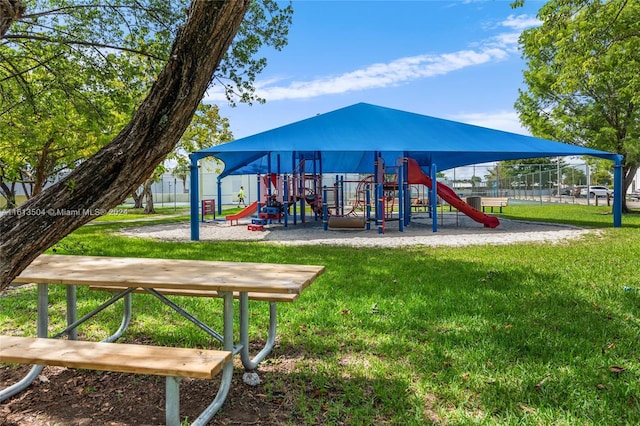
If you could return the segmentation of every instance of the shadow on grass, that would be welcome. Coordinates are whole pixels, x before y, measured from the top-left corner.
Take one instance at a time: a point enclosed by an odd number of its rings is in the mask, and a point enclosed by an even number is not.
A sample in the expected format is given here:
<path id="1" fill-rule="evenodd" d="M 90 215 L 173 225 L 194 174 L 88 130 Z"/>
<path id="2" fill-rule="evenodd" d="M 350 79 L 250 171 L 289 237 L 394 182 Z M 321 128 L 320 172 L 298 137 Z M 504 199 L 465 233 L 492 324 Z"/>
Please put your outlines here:
<path id="1" fill-rule="evenodd" d="M 505 214 L 507 213 L 499 215 L 499 217 L 512 220 L 516 220 L 532 222 L 563 224 L 586 228 L 609 228 L 613 227 L 613 216 L 609 215 L 612 223 L 604 223 L 600 220 L 595 219 L 591 220 L 587 218 L 583 219 L 577 219 L 565 220 L 556 217 L 552 218 L 522 216 L 515 214 Z M 625 219 L 626 215 L 624 215 L 622 221 L 622 227 L 635 229 L 640 228 L 640 224 L 636 223 L 629 223 Z M 634 214 L 634 217 L 639 216 Z"/>
<path id="2" fill-rule="evenodd" d="M 606 284 L 595 277 L 585 283 L 573 265 L 574 259 L 561 247 L 544 246 L 546 266 L 539 263 L 541 245 L 455 249 L 360 249 L 344 247 L 288 247 L 249 243 L 204 242 L 192 243 L 153 242 L 110 235 L 106 237 L 87 229 L 56 246 L 60 253 L 118 256 L 138 256 L 326 265 L 327 271 L 293 304 L 280 305 L 279 346 L 264 366 L 275 371 L 263 395 L 286 395 L 289 388 L 302 402 L 290 402 L 295 418 L 311 423 L 348 421 L 361 415 L 405 425 L 416 411 L 421 411 L 428 393 L 432 393 L 436 412 L 460 410 L 462 418 L 471 419 L 479 412 L 494 419 L 525 418 L 527 409 L 550 413 L 536 418 L 540 424 L 572 413 L 570 419 L 602 419 L 603 423 L 622 419 L 629 424 L 640 423 L 640 367 L 636 353 L 640 345 L 638 295 L 605 289 L 595 298 L 593 293 Z M 150 326 L 149 338 L 169 341 L 179 335 L 191 334 L 158 311 L 155 303 L 134 304 L 134 314 L 141 325 Z M 186 307 L 207 317 L 219 316 L 219 305 L 197 301 L 185 301 Z M 252 336 L 265 336 L 266 309 L 256 309 L 252 309 Z M 19 303 L 11 302 L 11 309 L 26 309 L 35 300 L 33 294 L 21 296 Z M 102 299 L 105 295 L 80 294 L 90 304 Z M 207 338 L 188 337 L 194 345 L 207 344 Z M 619 365 L 626 371 L 614 376 L 608 368 Z M 293 367 L 278 365 L 286 358 L 295 360 Z M 117 313 L 109 321 L 110 327 L 120 323 Z M 411 397 L 419 388 L 421 397 Z M 56 299 L 62 303 L 64 291 Z"/>

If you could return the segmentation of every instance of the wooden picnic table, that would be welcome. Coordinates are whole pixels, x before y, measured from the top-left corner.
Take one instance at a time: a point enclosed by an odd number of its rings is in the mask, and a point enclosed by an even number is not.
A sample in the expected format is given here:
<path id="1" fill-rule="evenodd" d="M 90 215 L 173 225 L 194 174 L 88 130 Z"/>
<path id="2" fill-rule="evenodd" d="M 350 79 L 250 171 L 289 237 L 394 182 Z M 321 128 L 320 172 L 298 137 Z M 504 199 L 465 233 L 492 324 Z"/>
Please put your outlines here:
<path id="1" fill-rule="evenodd" d="M 299 294 L 325 270 L 323 266 L 242 262 L 141 258 L 85 256 L 41 255 L 16 278 L 13 282 L 74 285 L 107 285 L 128 287 L 192 290 L 280 293 Z"/>
<path id="2" fill-rule="evenodd" d="M 0 352 L 0 362 L 42 363 L 48 365 L 61 365 L 73 368 L 93 368 L 99 370 L 122 371 L 123 359 L 132 364 L 130 371 L 151 374 L 160 372 L 167 377 L 167 424 L 180 424 L 179 414 L 178 377 L 197 377 L 201 374 L 201 362 L 209 363 L 212 374 L 222 368 L 223 376 L 218 394 L 207 409 L 193 423 L 205 425 L 225 401 L 230 385 L 233 369 L 225 353 L 193 354 L 195 362 L 186 363 L 182 370 L 171 364 L 165 369 L 155 365 L 152 373 L 144 362 L 144 356 L 132 361 L 133 351 L 126 345 L 111 343 L 118 339 L 127 328 L 131 314 L 131 293 L 143 291 L 156 297 L 221 342 L 224 350 L 231 356 L 239 353 L 246 370 L 253 370 L 271 351 L 275 340 L 276 320 L 276 302 L 292 301 L 324 271 L 324 266 L 217 261 L 87 256 L 41 255 L 16 278 L 15 283 L 38 283 L 38 310 L 37 333 L 39 339 L 10 337 L 0 341 L 11 346 L 11 351 Z M 120 329 L 102 343 L 76 342 L 78 326 L 120 299 L 124 301 L 123 320 Z M 221 335 L 166 297 L 172 294 L 197 297 L 223 297 L 223 330 Z M 249 321 L 248 300 L 252 297 L 256 300 L 268 301 L 270 305 L 269 337 L 264 348 L 252 359 L 249 354 L 248 325 Z M 70 340 L 42 340 L 48 337 L 48 284 L 67 285 L 67 328 L 53 337 L 67 336 Z M 81 318 L 77 320 L 75 291 L 77 284 L 117 292 L 112 298 Z M 28 375 L 18 383 L 0 391 L 0 402 L 16 394 L 30 385 L 44 367 L 35 365 Z M 234 297 L 239 298 L 239 318 L 240 342 L 234 343 Z M 156 350 L 159 359 L 172 364 L 171 348 Z M 73 353 L 66 361 L 50 355 L 52 350 Z M 174 348 L 177 355 L 188 357 L 183 348 Z"/>

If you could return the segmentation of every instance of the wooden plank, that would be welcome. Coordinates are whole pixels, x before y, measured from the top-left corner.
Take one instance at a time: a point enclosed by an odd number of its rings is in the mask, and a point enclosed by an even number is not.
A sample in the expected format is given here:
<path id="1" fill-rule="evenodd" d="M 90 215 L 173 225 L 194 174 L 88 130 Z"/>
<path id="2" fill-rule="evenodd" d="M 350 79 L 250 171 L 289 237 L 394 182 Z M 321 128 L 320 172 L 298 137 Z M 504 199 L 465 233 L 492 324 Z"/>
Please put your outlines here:
<path id="1" fill-rule="evenodd" d="M 285 302 L 293 302 L 299 298 L 299 294 L 275 293 L 262 293 L 250 292 L 247 297 L 251 300 L 262 301 Z M 195 290 L 175 289 L 159 289 L 158 292 L 164 295 L 199 297 L 221 297 L 218 292 L 214 291 Z M 90 290 L 117 292 L 124 291 L 126 287 L 99 285 L 91 285 Z M 134 293 L 143 293 L 148 294 L 144 289 L 138 288 Z M 239 299 L 239 292 L 234 292 L 234 297 Z"/>
<path id="2" fill-rule="evenodd" d="M 199 290 L 210 291 L 244 291 L 261 293 L 281 293 L 298 294 L 324 272 L 324 266 L 306 265 L 256 263 L 143 258 L 126 258 L 85 256 L 41 255 L 13 281 L 21 283 L 39 283 L 77 285 L 111 285 L 131 287 Z"/>
<path id="3" fill-rule="evenodd" d="M 232 357 L 231 352 L 210 350 L 153 346 L 129 344 L 106 343 L 26 337 L 0 336 L 0 362 L 9 362 L 25 364 L 35 364 L 118 372 L 209 379 L 213 378 Z"/>
<path id="4" fill-rule="evenodd" d="M 481 202 L 483 206 L 490 207 L 494 206 L 495 207 L 503 207 L 508 205 L 508 198 L 482 198 Z"/>

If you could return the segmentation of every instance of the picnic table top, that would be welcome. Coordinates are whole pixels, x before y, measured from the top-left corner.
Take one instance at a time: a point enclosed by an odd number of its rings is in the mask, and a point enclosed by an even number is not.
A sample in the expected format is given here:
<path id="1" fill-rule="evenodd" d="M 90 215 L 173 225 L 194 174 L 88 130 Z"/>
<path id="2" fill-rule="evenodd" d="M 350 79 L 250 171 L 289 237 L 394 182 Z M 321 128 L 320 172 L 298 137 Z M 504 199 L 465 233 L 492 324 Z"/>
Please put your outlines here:
<path id="1" fill-rule="evenodd" d="M 60 255 L 48 255 L 44 254 L 35 259 L 14 281 L 18 283 L 36 283 L 78 285 L 115 285 L 129 287 L 194 290 L 278 293 L 298 294 L 324 272 L 324 266 L 243 262 L 140 258 Z"/>

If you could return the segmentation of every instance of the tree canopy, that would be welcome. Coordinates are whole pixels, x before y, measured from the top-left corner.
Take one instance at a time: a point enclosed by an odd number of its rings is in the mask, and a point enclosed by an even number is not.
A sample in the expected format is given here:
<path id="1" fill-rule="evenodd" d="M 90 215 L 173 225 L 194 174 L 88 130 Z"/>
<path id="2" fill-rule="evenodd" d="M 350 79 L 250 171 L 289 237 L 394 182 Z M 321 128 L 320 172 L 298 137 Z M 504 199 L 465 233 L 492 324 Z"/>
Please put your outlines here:
<path id="1" fill-rule="evenodd" d="M 88 2 L 78 6 L 57 0 L 46 4 L 54 4 L 69 14 L 62 18 L 51 17 L 55 30 L 59 24 L 64 27 L 58 34 L 63 45 L 80 50 L 86 45 L 82 25 L 73 26 L 71 11 L 81 12 L 90 9 L 87 4 L 102 8 L 92 12 L 83 22 L 91 24 L 95 34 L 109 34 L 108 27 L 123 34 L 135 27 L 138 6 L 148 6 L 139 16 L 149 16 L 156 23 L 156 10 L 169 3 L 179 18 L 169 31 L 175 35 L 158 74 L 146 97 L 133 112 L 130 120 L 110 142 L 91 157 L 80 164 L 67 176 L 17 208 L 0 217 L 0 289 L 6 287 L 36 256 L 68 234 L 104 211 L 115 206 L 152 174 L 156 167 L 173 149 L 187 127 L 206 90 L 213 82 L 230 81 L 225 87 L 229 93 L 250 98 L 250 87 L 245 84 L 234 86 L 235 81 L 246 81 L 266 64 L 263 60 L 251 58 L 266 41 L 278 48 L 285 42 L 276 35 L 285 33 L 290 17 L 290 8 L 281 9 L 271 0 L 258 4 L 247 0 L 193 1 L 187 9 L 174 8 L 177 2 L 123 0 L 115 4 L 129 6 L 130 13 L 117 6 L 118 23 L 110 27 L 99 20 L 107 7 L 100 3 Z M 38 96 L 31 96 L 29 84 L 22 85 L 21 77 L 29 73 L 30 68 L 8 69 L 4 58 L 24 51 L 9 48 L 9 40 L 17 40 L 13 26 L 26 22 L 28 12 L 20 0 L 0 1 L 0 33 L 2 53 L 2 82 L 14 81 L 12 89 L 25 91 L 22 95 L 1 93 L 3 104 L 13 109 L 17 98 L 21 104 L 28 104 Z M 102 42 L 92 53 L 102 62 L 103 54 L 114 47 Z M 233 44 L 234 59 L 224 61 L 228 48 Z M 48 61 L 36 60 L 33 67 L 45 67 Z M 163 59 L 151 48 L 149 58 Z M 30 38 L 45 40 L 45 36 L 33 34 Z M 77 43 L 70 45 L 65 44 L 70 38 Z M 137 37 L 152 43 L 153 38 Z M 84 37 L 75 37 L 75 29 Z M 264 18 L 261 25 L 255 25 L 260 18 Z M 57 43 L 52 35 L 49 42 Z M 85 58 L 91 62 L 92 54 Z M 241 69 L 239 64 L 249 64 Z"/>
<path id="2" fill-rule="evenodd" d="M 28 198 L 36 194 L 62 170 L 70 170 L 111 140 L 131 117 L 158 74 L 168 55 L 177 30 L 185 21 L 188 4 L 185 0 L 168 2 L 153 0 L 125 0 L 117 2 L 70 2 L 66 0 L 43 0 L 29 4 L 29 9 L 12 7 L 14 20 L 10 27 L 3 31 L 0 43 L 0 127 L 0 194 L 7 199 L 9 207 L 13 207 L 16 183 L 22 185 Z M 285 45 L 292 12 L 290 7 L 280 8 L 271 0 L 251 4 L 231 47 L 210 82 L 223 86 L 231 103 L 263 101 L 254 95 L 253 81 L 266 65 L 266 60 L 257 54 L 264 45 L 280 49 Z"/>
<path id="3" fill-rule="evenodd" d="M 539 16 L 543 25 L 526 30 L 521 37 L 520 44 L 528 68 L 524 73 L 525 89 L 520 91 L 515 107 L 519 112 L 521 121 L 535 136 L 553 139 L 601 150 L 611 151 L 624 155 L 623 172 L 623 194 L 632 181 L 640 163 L 640 113 L 638 107 L 640 99 L 640 2 L 625 0 L 598 1 L 576 0 L 551 0 L 540 9 Z"/>
<path id="4" fill-rule="evenodd" d="M 220 116 L 218 105 L 200 104 L 193 117 L 189 126 L 184 133 L 172 152 L 167 155 L 167 161 L 159 164 L 153 174 L 143 184 L 142 193 L 137 197 L 141 203 L 144 197 L 144 213 L 155 213 L 151 188 L 152 184 L 161 180 L 163 174 L 170 170 L 174 176 L 181 179 L 184 188 L 186 188 L 186 180 L 190 172 L 190 164 L 189 153 L 233 140 L 233 136 L 230 130 L 228 119 Z"/>

